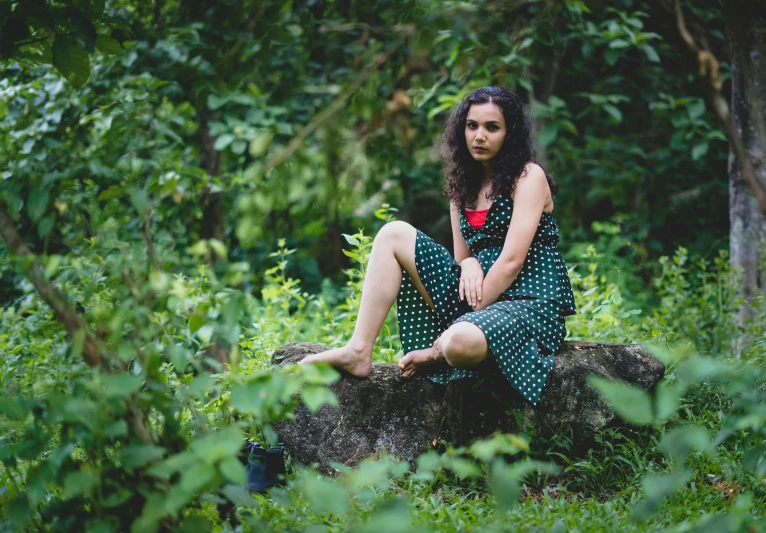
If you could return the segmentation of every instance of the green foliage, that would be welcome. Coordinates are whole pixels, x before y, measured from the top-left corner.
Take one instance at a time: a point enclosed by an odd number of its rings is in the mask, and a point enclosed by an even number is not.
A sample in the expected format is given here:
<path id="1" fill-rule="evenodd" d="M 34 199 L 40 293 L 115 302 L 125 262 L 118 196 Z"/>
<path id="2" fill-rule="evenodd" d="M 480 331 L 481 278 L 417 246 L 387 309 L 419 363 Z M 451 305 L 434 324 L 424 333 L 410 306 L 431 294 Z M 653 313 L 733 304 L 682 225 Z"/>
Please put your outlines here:
<path id="1" fill-rule="evenodd" d="M 587 265 L 587 274 L 583 275 L 575 268 L 570 268 L 569 274 L 575 296 L 577 314 L 567 319 L 568 338 L 596 340 L 606 340 L 614 342 L 637 341 L 637 331 L 633 317 L 641 313 L 640 309 L 624 310 L 624 301 L 620 287 L 615 283 L 607 281 L 607 277 L 601 273 L 600 261 L 604 255 L 598 253 L 593 245 L 589 245 L 583 257 Z"/>
<path id="2" fill-rule="evenodd" d="M 0 248 L 0 463 L 0 529 L 52 531 L 193 530 L 401 531 L 604 530 L 744 531 L 764 526 L 763 301 L 744 332 L 734 326 L 737 284 L 724 253 L 710 260 L 726 232 L 726 143 L 674 43 L 676 28 L 657 2 L 625 0 L 598 10 L 582 1 L 530 2 L 511 12 L 507 3 L 432 2 L 269 2 L 254 0 L 138 2 L 130 0 L 0 1 L 0 205 L 13 219 L 15 228 L 84 324 L 106 362 L 101 370 L 88 369 L 84 363 L 85 329 L 70 337 L 24 276 L 31 265 Z M 652 341 L 667 351 L 668 376 L 650 393 L 603 381 L 595 385 L 632 428 L 604 430 L 583 457 L 568 449 L 565 436 L 553 445 L 506 435 L 418 458 L 416 472 L 389 458 L 364 461 L 356 470 L 337 465 L 337 479 L 302 470 L 268 497 L 247 495 L 237 454 L 245 436 L 274 440 L 273 425 L 302 401 L 311 411 L 336 400 L 326 387 L 338 377 L 329 367 L 271 368 L 271 353 L 294 339 L 340 345 L 351 337 L 374 230 L 400 207 L 400 216 L 438 237 L 448 225 L 432 143 L 447 111 L 474 87 L 492 83 L 511 86 L 531 104 L 540 158 L 561 186 L 556 204 L 579 312 L 567 321 L 570 338 L 618 342 Z M 686 6 L 708 29 L 708 45 L 728 71 L 719 2 Z M 375 360 L 392 362 L 401 354 L 393 312 L 375 346 Z M 552 478 L 551 457 L 565 468 Z"/>
<path id="3" fill-rule="evenodd" d="M 692 262 L 687 249 L 680 247 L 672 258 L 662 257 L 659 261 L 661 272 L 652 282 L 660 299 L 655 311 L 645 322 L 643 327 L 653 337 L 662 336 L 666 344 L 684 340 L 691 341 L 700 350 L 706 353 L 726 353 L 731 349 L 727 344 L 740 335 L 734 319 L 739 302 L 736 297 L 738 290 L 728 262 L 728 254 L 722 250 L 711 263 L 700 257 Z M 763 329 L 756 327 L 756 331 Z"/>

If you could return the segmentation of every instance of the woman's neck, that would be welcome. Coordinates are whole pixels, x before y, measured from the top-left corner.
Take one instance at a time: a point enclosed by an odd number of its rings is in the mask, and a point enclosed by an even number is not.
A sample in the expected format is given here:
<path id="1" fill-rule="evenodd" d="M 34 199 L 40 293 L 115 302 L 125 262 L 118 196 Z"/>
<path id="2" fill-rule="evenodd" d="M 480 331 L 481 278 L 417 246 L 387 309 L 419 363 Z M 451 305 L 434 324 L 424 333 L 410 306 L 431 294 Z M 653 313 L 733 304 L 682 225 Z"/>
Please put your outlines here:
<path id="1" fill-rule="evenodd" d="M 483 165 L 483 172 L 484 176 L 483 185 L 484 185 L 488 184 L 491 180 L 492 170 L 491 164 L 488 162 L 484 162 Z"/>

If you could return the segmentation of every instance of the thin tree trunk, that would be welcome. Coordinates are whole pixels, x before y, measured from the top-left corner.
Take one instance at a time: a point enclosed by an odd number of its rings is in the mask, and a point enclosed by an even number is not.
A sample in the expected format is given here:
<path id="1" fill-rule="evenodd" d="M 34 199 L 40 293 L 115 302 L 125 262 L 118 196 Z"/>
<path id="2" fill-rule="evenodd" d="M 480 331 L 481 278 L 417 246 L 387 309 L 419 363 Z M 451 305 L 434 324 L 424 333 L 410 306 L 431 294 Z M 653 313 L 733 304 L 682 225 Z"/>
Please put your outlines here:
<path id="1" fill-rule="evenodd" d="M 202 237 L 208 239 L 216 239 L 224 243 L 224 214 L 222 193 L 218 192 L 213 192 L 207 187 L 202 193 L 201 203 L 203 208 Z M 209 122 L 220 118 L 220 113 L 216 112 L 209 115 L 205 110 L 199 114 L 200 118 L 199 135 L 200 133 L 201 162 L 200 166 L 205 169 L 212 178 L 220 175 L 221 167 L 221 160 L 220 153 L 214 147 L 216 137 L 209 134 Z"/>
<path id="2" fill-rule="evenodd" d="M 731 101 L 732 118 L 738 134 L 750 159 L 757 180 L 766 184 L 766 15 L 766 1 L 738 1 L 729 3 L 726 21 L 726 28 L 730 54 L 732 90 Z M 766 235 L 766 218 L 760 209 L 758 203 L 748 189 L 735 155 L 732 151 L 729 158 L 730 218 L 730 245 L 732 266 L 741 271 L 741 295 L 748 303 L 741 306 L 737 316 L 739 325 L 745 327 L 754 317 L 753 300 L 765 291 L 766 285 L 759 274 L 759 268 L 763 260 L 763 249 L 762 240 Z"/>

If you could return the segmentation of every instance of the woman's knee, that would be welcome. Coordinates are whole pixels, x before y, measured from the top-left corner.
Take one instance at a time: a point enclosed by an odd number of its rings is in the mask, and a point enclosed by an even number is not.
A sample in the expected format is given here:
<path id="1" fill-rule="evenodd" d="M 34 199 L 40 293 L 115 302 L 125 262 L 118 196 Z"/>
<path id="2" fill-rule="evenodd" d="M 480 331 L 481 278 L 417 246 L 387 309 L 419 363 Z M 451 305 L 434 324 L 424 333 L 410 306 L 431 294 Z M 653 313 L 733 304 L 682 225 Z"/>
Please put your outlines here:
<path id="1" fill-rule="evenodd" d="M 376 241 L 381 240 L 389 242 L 394 242 L 407 240 L 412 238 L 416 232 L 415 228 L 409 223 L 402 221 L 393 221 L 385 224 L 378 232 L 375 238 Z"/>
<path id="2" fill-rule="evenodd" d="M 439 348 L 447 363 L 453 367 L 459 367 L 470 366 L 479 362 L 486 356 L 487 346 L 485 335 L 478 326 L 468 322 L 459 322 L 454 324 L 443 333 L 439 340 Z"/>

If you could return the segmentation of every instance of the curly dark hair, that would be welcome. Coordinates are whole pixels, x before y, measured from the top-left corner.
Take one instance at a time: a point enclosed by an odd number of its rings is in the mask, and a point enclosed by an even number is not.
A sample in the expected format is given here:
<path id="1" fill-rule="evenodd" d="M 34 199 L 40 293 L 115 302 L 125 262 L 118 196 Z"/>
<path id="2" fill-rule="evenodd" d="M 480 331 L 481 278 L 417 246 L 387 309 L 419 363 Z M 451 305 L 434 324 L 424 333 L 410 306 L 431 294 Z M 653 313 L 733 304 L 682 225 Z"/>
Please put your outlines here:
<path id="1" fill-rule="evenodd" d="M 468 151 L 465 135 L 466 120 L 470 107 L 475 104 L 493 103 L 499 107 L 505 119 L 507 133 L 501 149 L 492 161 L 491 186 L 489 199 L 494 200 L 500 195 L 510 197 L 527 163 L 535 162 L 533 142 L 531 135 L 531 122 L 527 117 L 528 107 L 517 94 L 507 88 L 492 86 L 477 88 L 467 95 L 462 102 L 450 115 L 445 125 L 442 154 L 445 160 L 445 192 L 451 201 L 463 209 L 475 209 L 479 193 L 484 177 L 484 169 L 481 163 L 475 160 Z M 557 187 L 553 177 L 545 173 L 552 194 L 556 195 Z"/>

